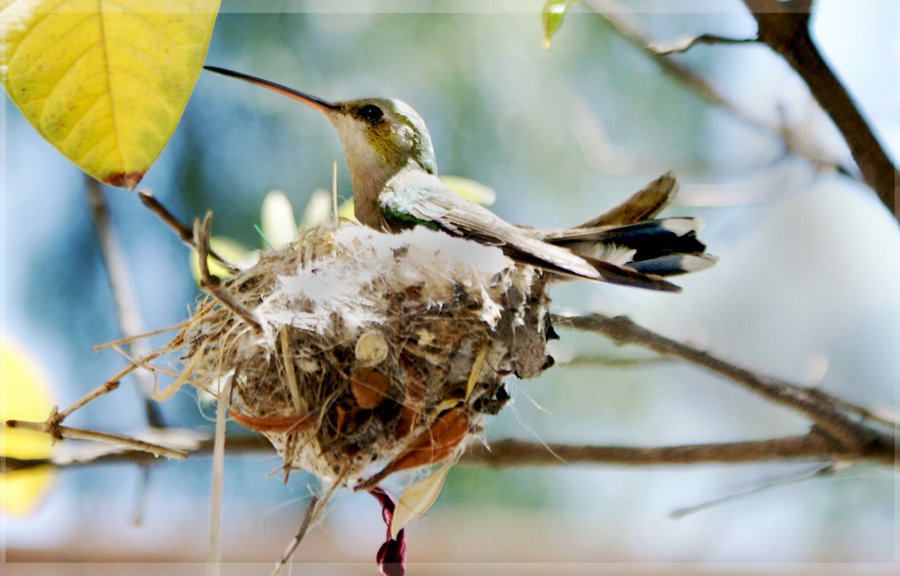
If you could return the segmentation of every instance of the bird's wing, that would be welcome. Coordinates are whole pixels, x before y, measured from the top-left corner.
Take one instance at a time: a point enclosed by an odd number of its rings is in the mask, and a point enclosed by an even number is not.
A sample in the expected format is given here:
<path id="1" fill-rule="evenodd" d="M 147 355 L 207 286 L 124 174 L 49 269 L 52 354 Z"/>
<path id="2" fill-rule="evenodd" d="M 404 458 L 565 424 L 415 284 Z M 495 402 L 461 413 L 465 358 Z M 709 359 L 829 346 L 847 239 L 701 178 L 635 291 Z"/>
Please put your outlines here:
<path id="1" fill-rule="evenodd" d="M 379 198 L 387 219 L 412 225 L 420 224 L 483 243 L 500 247 L 506 255 L 514 260 L 555 272 L 584 278 L 659 290 L 678 291 L 676 286 L 657 277 L 597 260 L 576 255 L 569 249 L 553 245 L 536 238 L 533 234 L 506 222 L 484 207 L 455 194 L 436 177 L 418 172 L 414 174 L 400 173 L 387 183 Z"/>

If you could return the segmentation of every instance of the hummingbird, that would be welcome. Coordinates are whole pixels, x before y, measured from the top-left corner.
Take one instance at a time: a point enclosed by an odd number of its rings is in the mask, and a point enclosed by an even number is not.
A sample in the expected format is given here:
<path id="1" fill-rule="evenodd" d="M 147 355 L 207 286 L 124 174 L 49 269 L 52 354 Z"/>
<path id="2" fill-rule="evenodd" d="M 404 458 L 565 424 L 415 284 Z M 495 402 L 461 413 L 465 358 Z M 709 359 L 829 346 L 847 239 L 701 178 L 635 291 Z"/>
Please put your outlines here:
<path id="1" fill-rule="evenodd" d="M 410 106 L 399 100 L 384 98 L 367 98 L 333 102 L 254 76 L 214 66 L 204 66 L 206 70 L 246 81 L 289 97 L 323 114 L 336 130 L 343 149 L 353 191 L 355 217 L 362 224 L 384 232 L 394 233 L 420 225 L 497 247 L 514 261 L 537 267 L 559 275 L 664 291 L 680 291 L 679 287 L 662 277 L 698 270 L 713 265 L 715 258 L 705 253 L 705 245 L 695 237 L 702 223 L 698 218 L 653 218 L 675 195 L 678 185 L 674 175 L 667 173 L 611 210 L 578 226 L 556 230 L 542 230 L 510 224 L 481 205 L 458 195 L 439 179 L 431 139 L 424 121 Z"/>

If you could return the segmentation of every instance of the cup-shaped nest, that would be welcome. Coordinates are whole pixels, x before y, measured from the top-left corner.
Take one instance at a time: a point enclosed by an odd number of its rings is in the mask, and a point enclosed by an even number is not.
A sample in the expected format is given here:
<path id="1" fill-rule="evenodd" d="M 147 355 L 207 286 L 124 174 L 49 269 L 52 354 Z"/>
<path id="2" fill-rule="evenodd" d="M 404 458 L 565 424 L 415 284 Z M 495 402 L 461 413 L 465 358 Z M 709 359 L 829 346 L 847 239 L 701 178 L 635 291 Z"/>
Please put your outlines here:
<path id="1" fill-rule="evenodd" d="M 495 414 L 509 398 L 502 380 L 508 373 L 534 377 L 546 366 L 547 300 L 540 271 L 513 263 L 498 249 L 419 227 L 393 236 L 355 225 L 322 224 L 285 250 L 265 252 L 253 268 L 238 274 L 221 286 L 244 311 L 241 315 L 208 296 L 172 344 L 183 351 L 185 377 L 198 387 L 228 395 L 234 420 L 264 433 L 284 459 L 286 468 L 310 471 L 326 481 L 351 487 L 400 469 L 424 465 L 459 454 L 468 438 L 480 431 L 479 421 L 486 414 Z"/>

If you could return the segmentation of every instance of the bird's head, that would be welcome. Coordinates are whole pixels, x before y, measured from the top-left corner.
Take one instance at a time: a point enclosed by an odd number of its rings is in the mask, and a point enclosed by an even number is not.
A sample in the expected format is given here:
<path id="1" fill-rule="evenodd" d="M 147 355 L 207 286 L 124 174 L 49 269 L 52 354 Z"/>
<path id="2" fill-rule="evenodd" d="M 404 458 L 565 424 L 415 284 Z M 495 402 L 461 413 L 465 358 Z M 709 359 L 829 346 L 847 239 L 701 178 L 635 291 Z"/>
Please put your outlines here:
<path id="1" fill-rule="evenodd" d="M 207 70 L 244 80 L 277 92 L 300 102 L 318 111 L 327 117 L 338 133 L 346 159 L 355 195 L 368 195 L 379 192 L 388 179 L 411 162 L 432 175 L 436 173 L 436 164 L 430 136 L 423 120 L 410 106 L 398 100 L 379 98 L 358 99 L 332 103 L 279 84 L 244 74 L 216 67 L 206 66 Z"/>
<path id="2" fill-rule="evenodd" d="M 430 135 L 423 120 L 411 107 L 399 100 L 376 98 L 368 98 L 334 103 L 331 108 L 323 106 L 319 108 L 329 119 L 338 133 L 351 173 L 357 170 L 365 170 L 371 173 L 400 169 L 410 161 L 415 161 L 423 170 L 433 174 L 437 171 Z"/>

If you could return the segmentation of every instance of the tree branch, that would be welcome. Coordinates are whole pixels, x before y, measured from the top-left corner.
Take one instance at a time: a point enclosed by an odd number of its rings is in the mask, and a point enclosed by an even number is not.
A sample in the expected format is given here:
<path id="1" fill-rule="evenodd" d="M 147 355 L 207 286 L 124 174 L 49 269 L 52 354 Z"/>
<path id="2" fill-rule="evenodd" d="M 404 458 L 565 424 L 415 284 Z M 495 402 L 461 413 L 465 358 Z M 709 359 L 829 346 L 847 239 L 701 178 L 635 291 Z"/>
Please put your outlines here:
<path id="1" fill-rule="evenodd" d="M 557 466 L 561 464 L 597 464 L 636 466 L 684 465 L 717 463 L 724 464 L 795 460 L 822 462 L 864 462 L 886 466 L 894 466 L 895 444 L 889 437 L 888 442 L 871 444 L 858 451 L 846 449 L 836 444 L 828 437 L 814 429 L 806 434 L 764 440 L 651 447 L 549 444 L 512 439 L 502 439 L 490 442 L 487 447 L 481 443 L 471 443 L 460 460 L 460 464 L 501 468 L 524 466 Z M 0 468 L 10 473 L 42 466 L 69 469 L 107 464 L 131 463 L 143 467 L 160 461 L 154 454 L 141 450 L 124 448 L 117 451 L 88 457 L 57 460 L 50 458 L 26 459 L 7 457 Z M 272 452 L 272 447 L 263 436 L 242 434 L 228 437 L 226 441 L 226 453 L 231 456 Z M 189 457 L 210 457 L 214 443 L 212 437 L 199 441 L 189 453 Z"/>
<path id="2" fill-rule="evenodd" d="M 618 344 L 636 344 L 662 355 L 679 358 L 716 372 L 773 401 L 805 414 L 812 420 L 813 426 L 807 434 L 762 440 L 655 447 L 599 446 L 537 443 L 508 439 L 492 442 L 490 448 L 474 443 L 460 461 L 472 465 L 480 464 L 498 467 L 587 463 L 625 465 L 675 465 L 706 463 L 739 463 L 781 460 L 798 460 L 829 462 L 866 462 L 888 466 L 894 466 L 896 450 L 895 438 L 867 424 L 873 420 L 894 429 L 896 421 L 879 417 L 862 408 L 835 398 L 817 389 L 805 388 L 737 366 L 703 351 L 653 332 L 636 324 L 626 317 L 609 317 L 599 314 L 569 317 L 553 315 L 551 320 L 558 326 L 604 334 Z M 30 426 L 35 430 L 48 432 L 56 438 L 69 437 L 96 439 L 122 444 L 120 448 L 103 454 L 65 460 L 5 458 L 3 470 L 12 472 L 38 466 L 68 468 L 116 462 L 129 462 L 146 466 L 158 460 L 148 447 L 159 453 L 159 447 L 137 441 L 121 442 L 121 437 L 66 428 L 58 425 L 61 418 L 52 416 L 46 423 L 8 422 L 10 426 Z M 272 451 L 271 447 L 262 437 L 242 435 L 228 438 L 225 446 L 229 454 Z M 204 439 L 193 445 L 189 453 L 196 456 L 209 455 L 213 452 L 214 439 Z M 105 386 L 85 398 L 92 398 L 107 391 Z M 200 248 L 205 244 L 201 231 Z M 79 406 L 89 400 L 81 400 L 74 405 Z"/>
<path id="3" fill-rule="evenodd" d="M 882 202 L 896 218 L 900 219 L 900 174 L 882 147 L 846 89 L 823 58 L 811 36 L 809 28 L 811 0 L 794 0 L 786 2 L 775 0 L 743 0 L 758 24 L 758 38 L 783 58 L 807 85 L 812 95 L 831 119 L 845 140 L 866 184 L 874 190 Z"/>
<path id="4" fill-rule="evenodd" d="M 503 468 L 514 466 L 550 466 L 564 464 L 604 464 L 638 466 L 663 465 L 682 465 L 712 463 L 743 463 L 782 460 L 829 461 L 862 461 L 890 466 L 894 463 L 894 443 L 871 445 L 858 452 L 842 449 L 825 436 L 814 430 L 807 434 L 767 440 L 652 447 L 543 444 L 513 439 L 507 439 L 490 442 L 488 446 L 478 443 L 471 445 L 461 460 L 462 463 Z"/>
<path id="5" fill-rule="evenodd" d="M 588 463 L 623 465 L 677 465 L 707 463 L 740 463 L 779 460 L 798 460 L 829 462 L 864 462 L 892 466 L 895 460 L 896 445 L 893 437 L 866 425 L 866 420 L 875 420 L 892 427 L 894 422 L 877 417 L 864 409 L 837 399 L 817 389 L 805 388 L 737 366 L 703 351 L 655 333 L 636 324 L 626 317 L 610 317 L 599 314 L 573 317 L 552 316 L 552 320 L 558 326 L 604 334 L 618 344 L 636 344 L 662 355 L 679 358 L 712 370 L 775 402 L 804 413 L 814 422 L 812 429 L 806 434 L 773 439 L 674 446 L 648 447 L 547 444 L 508 439 L 492 442 L 489 448 L 477 443 L 472 444 L 462 458 L 463 464 L 499 467 Z M 65 460 L 6 458 L 4 469 L 11 472 L 38 466 L 68 468 L 116 462 L 129 462 L 146 466 L 157 460 L 140 441 L 120 442 L 123 448 L 103 454 Z M 242 435 L 228 438 L 225 446 L 229 454 L 272 451 L 271 447 L 262 437 Z M 63 427 L 51 416 L 47 423 L 33 423 L 32 429 L 48 432 L 55 437 L 79 437 L 118 442 L 120 436 L 88 434 Z M 189 454 L 199 456 L 212 454 L 214 439 L 204 439 L 195 444 Z M 32 426 L 28 423 L 8 422 L 10 426 Z"/>
<path id="6" fill-rule="evenodd" d="M 551 318 L 555 325 L 603 334 L 619 344 L 636 344 L 666 356 L 677 357 L 715 372 L 770 400 L 805 414 L 812 420 L 819 431 L 829 436 L 837 445 L 840 452 L 866 453 L 871 450 L 879 451 L 883 446 L 894 445 L 891 437 L 848 417 L 845 413 L 848 404 L 833 398 L 822 391 L 801 387 L 779 379 L 757 373 L 726 361 L 706 352 L 658 334 L 640 326 L 624 316 L 611 317 L 600 314 L 571 317 L 555 315 Z M 859 417 L 861 412 L 853 409 Z"/>
<path id="7" fill-rule="evenodd" d="M 771 128 L 733 105 L 715 90 L 708 82 L 678 61 L 666 57 L 666 53 L 662 53 L 654 49 L 653 44 L 633 20 L 628 17 L 627 10 L 614 0 L 585 0 L 585 4 L 607 22 L 617 34 L 652 58 L 666 74 L 685 84 L 710 103 L 723 108 L 727 110 L 739 118 L 756 127 L 772 132 Z"/>

